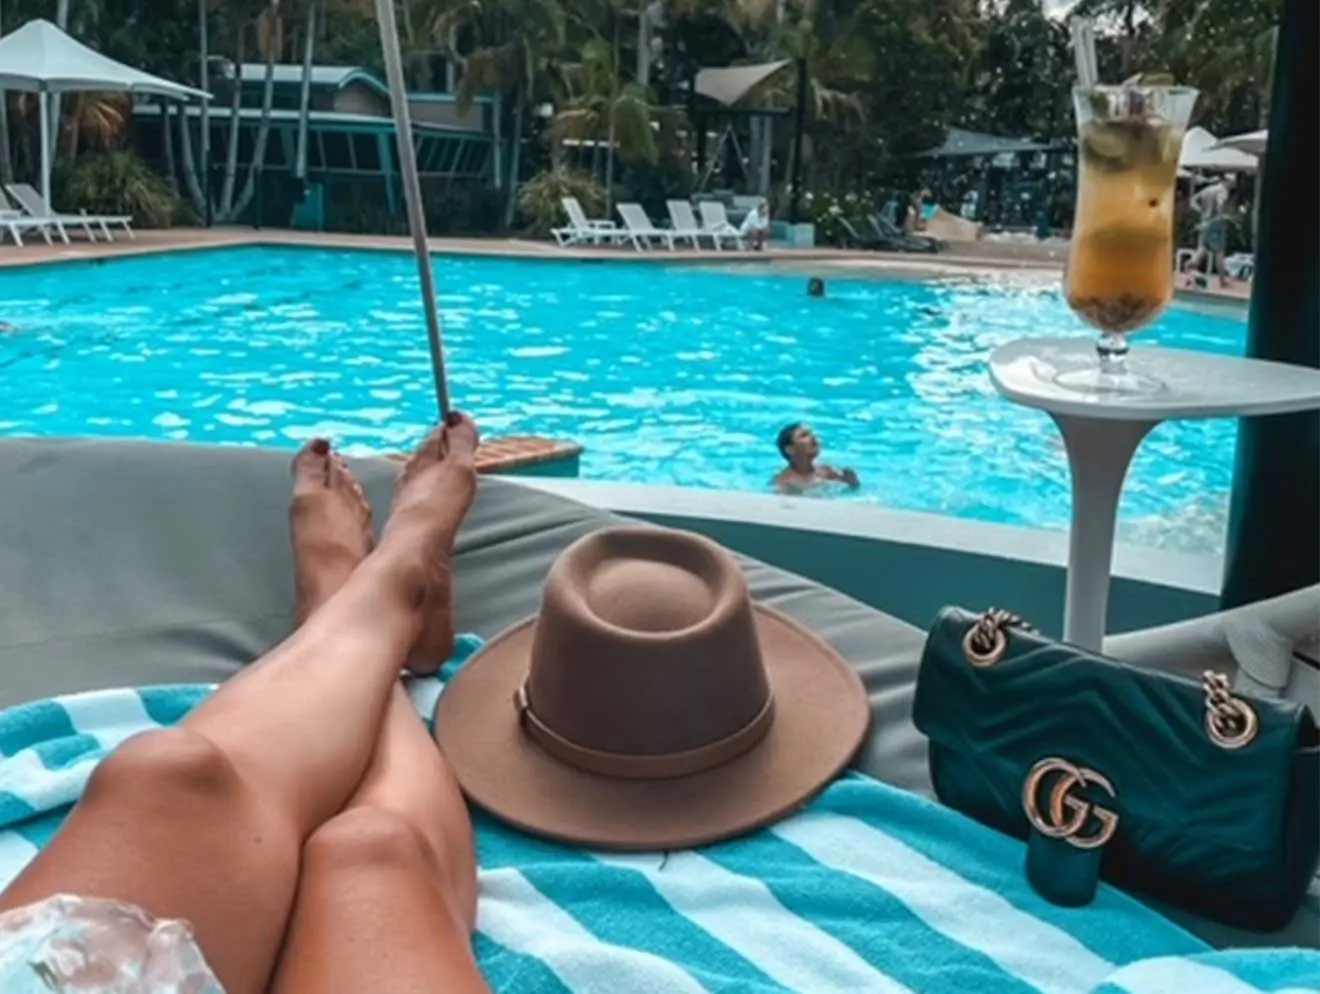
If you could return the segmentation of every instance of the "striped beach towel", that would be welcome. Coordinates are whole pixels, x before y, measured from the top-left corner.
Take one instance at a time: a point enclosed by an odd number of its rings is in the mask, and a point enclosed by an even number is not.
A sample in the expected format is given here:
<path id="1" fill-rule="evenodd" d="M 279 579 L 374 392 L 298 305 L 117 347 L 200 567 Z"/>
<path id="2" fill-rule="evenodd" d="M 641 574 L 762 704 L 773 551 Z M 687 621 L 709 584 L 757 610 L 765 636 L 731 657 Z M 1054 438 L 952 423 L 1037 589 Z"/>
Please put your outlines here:
<path id="1" fill-rule="evenodd" d="M 926 800 L 854 774 L 838 780 L 803 813 L 747 837 L 697 850 L 648 855 L 597 854 L 533 839 L 477 814 L 480 898 L 474 950 L 494 991 L 522 994 L 926 994 L 1251 994 L 1316 988 L 1317 954 L 1219 955 L 1136 901 L 1107 886 L 1087 909 L 1059 909 L 1036 896 L 1022 876 L 1023 846 Z M 52 837 L 98 761 L 131 734 L 176 724 L 215 688 L 207 686 L 173 686 L 94 692 L 38 702 L 0 712 L 0 885 L 6 885 Z M 433 679 L 413 681 L 409 690 L 421 714 L 429 716 L 443 683 Z M 480 644 L 468 636 L 442 677 Z"/>

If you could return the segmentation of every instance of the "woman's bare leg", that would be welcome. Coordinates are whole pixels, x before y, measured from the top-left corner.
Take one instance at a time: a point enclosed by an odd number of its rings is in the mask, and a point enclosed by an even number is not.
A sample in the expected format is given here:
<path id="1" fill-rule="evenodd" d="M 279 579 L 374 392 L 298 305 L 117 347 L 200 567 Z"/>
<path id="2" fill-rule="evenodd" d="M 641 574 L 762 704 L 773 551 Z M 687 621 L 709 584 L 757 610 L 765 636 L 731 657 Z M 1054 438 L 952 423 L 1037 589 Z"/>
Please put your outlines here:
<path id="1" fill-rule="evenodd" d="M 106 897 L 134 904 L 160 917 L 183 918 L 193 923 L 201 948 L 229 994 L 258 994 L 267 987 L 291 908 L 303 843 L 312 832 L 344 807 L 369 765 L 401 668 L 427 629 L 424 641 L 433 648 L 452 633 L 449 606 L 448 559 L 455 533 L 474 493 L 475 427 L 463 420 L 433 434 L 409 463 L 381 543 L 298 632 L 211 697 L 178 728 L 145 734 L 128 741 L 100 765 L 61 832 L 0 897 L 0 911 L 61 893 Z M 355 490 L 335 471 L 326 446 L 313 446 L 299 458 L 293 516 L 295 533 L 321 502 L 346 501 Z"/>
<path id="2" fill-rule="evenodd" d="M 359 791 L 345 811 L 314 832 L 305 845 L 297 897 L 271 994 L 326 994 L 379 990 L 397 994 L 485 994 L 488 990 L 477 967 L 470 944 L 476 905 L 476 874 L 470 822 L 463 798 L 449 769 L 402 689 L 395 690 L 377 751 Z"/>
<path id="3" fill-rule="evenodd" d="M 396 683 L 371 763 L 345 811 L 314 832 L 305 845 L 297 897 L 271 994 L 328 994 L 333 991 L 389 990 L 391 994 L 487 992 L 469 946 L 476 908 L 476 869 L 471 824 L 459 786 L 400 684 Z M 300 567 L 299 616 L 310 617 L 346 582 L 353 568 L 352 562 L 317 558 Z M 326 522 L 325 529 L 332 534 L 342 525 Z"/>

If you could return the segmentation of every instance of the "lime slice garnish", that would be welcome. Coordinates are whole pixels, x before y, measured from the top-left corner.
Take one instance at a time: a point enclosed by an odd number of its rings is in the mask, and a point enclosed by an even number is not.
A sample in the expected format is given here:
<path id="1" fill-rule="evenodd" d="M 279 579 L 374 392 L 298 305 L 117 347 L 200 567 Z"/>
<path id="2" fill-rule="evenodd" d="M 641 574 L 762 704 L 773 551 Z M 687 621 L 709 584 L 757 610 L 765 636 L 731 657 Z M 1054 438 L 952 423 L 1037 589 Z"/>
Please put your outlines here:
<path id="1" fill-rule="evenodd" d="M 1086 150 L 1095 156 L 1108 160 L 1120 160 L 1124 158 L 1129 149 L 1129 141 L 1126 136 L 1114 130 L 1099 128 L 1094 128 L 1084 135 L 1083 142 Z"/>

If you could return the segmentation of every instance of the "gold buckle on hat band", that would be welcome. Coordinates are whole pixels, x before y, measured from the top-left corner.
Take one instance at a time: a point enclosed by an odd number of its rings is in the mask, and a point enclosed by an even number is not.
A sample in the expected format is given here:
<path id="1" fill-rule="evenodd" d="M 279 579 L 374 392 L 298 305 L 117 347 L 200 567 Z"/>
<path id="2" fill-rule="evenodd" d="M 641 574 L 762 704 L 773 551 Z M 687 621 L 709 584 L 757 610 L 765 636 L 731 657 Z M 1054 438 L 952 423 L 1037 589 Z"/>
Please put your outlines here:
<path id="1" fill-rule="evenodd" d="M 585 772 L 624 779 L 643 780 L 669 779 L 697 774 L 724 764 L 746 753 L 760 742 L 769 731 L 774 717 L 774 697 L 768 693 L 764 706 L 748 723 L 730 735 L 694 749 L 662 754 L 623 754 L 594 749 L 577 744 L 549 728 L 533 711 L 525 682 L 515 691 L 513 702 L 525 733 L 555 759 Z"/>

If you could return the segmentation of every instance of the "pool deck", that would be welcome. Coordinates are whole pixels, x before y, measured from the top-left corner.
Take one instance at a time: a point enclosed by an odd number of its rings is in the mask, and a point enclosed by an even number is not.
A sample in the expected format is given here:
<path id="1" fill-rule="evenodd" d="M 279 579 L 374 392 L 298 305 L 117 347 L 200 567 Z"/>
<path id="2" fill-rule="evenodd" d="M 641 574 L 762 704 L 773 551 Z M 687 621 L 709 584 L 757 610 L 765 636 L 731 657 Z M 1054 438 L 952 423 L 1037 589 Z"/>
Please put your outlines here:
<path id="1" fill-rule="evenodd" d="M 764 252 L 678 249 L 642 252 L 626 249 L 579 246 L 563 248 L 548 242 L 519 239 L 477 238 L 431 238 L 428 243 L 434 253 L 529 259 L 627 260 L 645 262 L 709 262 L 772 265 L 784 263 L 822 275 L 878 275 L 941 276 L 1002 273 L 1008 271 L 1049 275 L 1060 273 L 1063 264 L 1060 249 L 1025 243 L 983 242 L 955 245 L 937 256 L 871 251 L 863 252 L 828 248 L 772 249 Z M 133 241 L 122 237 L 111 243 L 78 241 L 48 245 L 30 240 L 22 247 L 0 245 L 0 268 L 251 245 L 290 246 L 399 252 L 413 249 L 408 237 L 235 228 L 184 228 L 138 231 Z M 1197 290 L 1182 285 L 1178 290 L 1179 297 L 1201 302 L 1245 302 L 1250 296 L 1250 283 L 1236 281 L 1226 289 Z"/>

